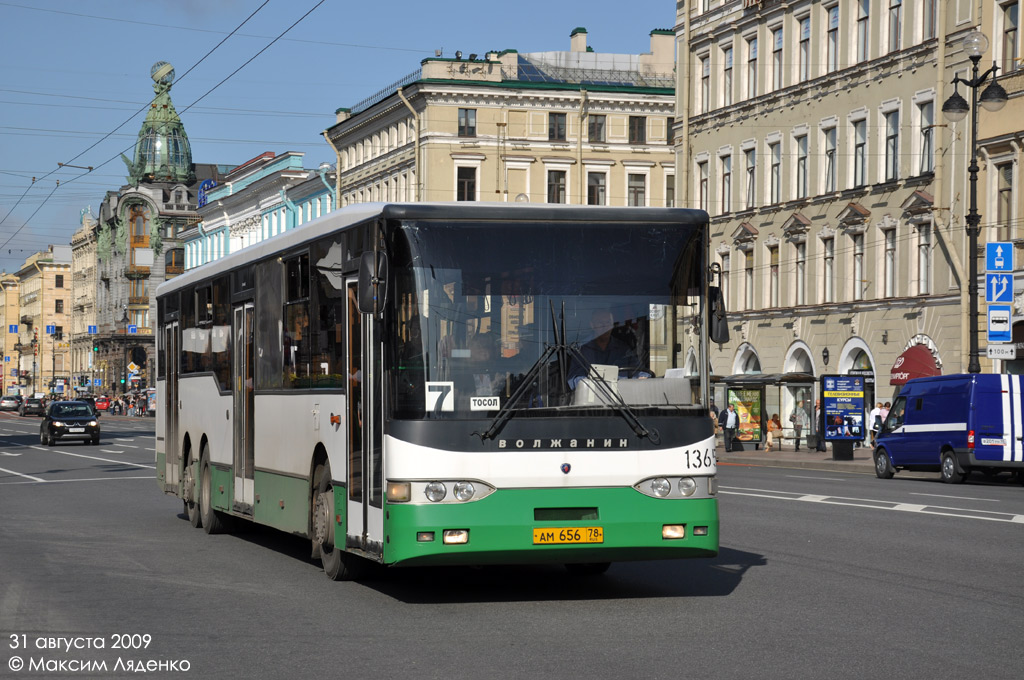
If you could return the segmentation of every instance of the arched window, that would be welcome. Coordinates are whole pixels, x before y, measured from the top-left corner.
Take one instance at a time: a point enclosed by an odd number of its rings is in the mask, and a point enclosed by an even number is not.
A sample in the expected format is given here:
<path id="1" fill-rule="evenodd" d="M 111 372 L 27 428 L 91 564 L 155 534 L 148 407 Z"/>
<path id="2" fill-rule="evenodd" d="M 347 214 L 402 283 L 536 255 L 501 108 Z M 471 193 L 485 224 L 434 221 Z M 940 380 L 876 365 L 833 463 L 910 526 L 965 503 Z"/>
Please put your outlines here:
<path id="1" fill-rule="evenodd" d="M 858 350 L 854 356 L 851 368 L 853 370 L 874 370 L 868 354 L 862 350 Z"/>
<path id="2" fill-rule="evenodd" d="M 147 222 L 148 224 L 147 212 L 143 206 L 134 206 L 130 209 L 129 220 L 131 227 L 131 235 L 134 237 L 142 237 L 148 235 Z"/>

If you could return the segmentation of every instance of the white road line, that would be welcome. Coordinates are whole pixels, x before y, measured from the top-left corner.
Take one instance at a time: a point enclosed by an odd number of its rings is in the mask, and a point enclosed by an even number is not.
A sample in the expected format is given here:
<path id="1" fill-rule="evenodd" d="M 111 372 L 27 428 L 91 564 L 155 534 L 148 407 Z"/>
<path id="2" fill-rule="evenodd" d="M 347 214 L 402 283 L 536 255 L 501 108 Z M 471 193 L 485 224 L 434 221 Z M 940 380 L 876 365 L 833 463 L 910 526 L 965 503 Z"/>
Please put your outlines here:
<path id="1" fill-rule="evenodd" d="M 46 482 L 46 480 L 40 478 L 25 474 L 20 473 L 2 468 L 0 468 L 0 472 L 6 473 L 31 480 L 35 482 Z"/>
<path id="2" fill-rule="evenodd" d="M 55 453 L 88 459 L 119 464 L 148 469 L 156 469 L 155 466 L 151 466 L 135 463 L 79 454 L 37 446 L 33 446 L 32 448 Z"/>
<path id="3" fill-rule="evenodd" d="M 950 495 L 930 494 L 915 492 L 910 492 L 910 495 L 914 495 L 930 497 L 946 498 L 958 500 L 980 501 L 987 502 L 1001 502 L 997 499 L 980 498 L 970 497 L 965 497 Z"/>
<path id="4" fill-rule="evenodd" d="M 802 479 L 811 479 L 833 481 L 848 481 L 847 479 L 841 478 L 836 478 L 822 477 L 803 475 L 785 475 L 789 478 Z"/>
<path id="5" fill-rule="evenodd" d="M 56 483 L 88 482 L 97 481 L 141 480 L 154 480 L 153 476 L 148 475 L 146 476 L 131 476 L 100 478 L 66 479 L 47 480 L 39 479 L 37 481 L 43 483 L 51 484 Z M 21 485 L 35 483 L 37 482 L 21 481 L 16 482 L 10 482 L 4 483 L 0 482 L 0 486 L 5 485 Z"/>

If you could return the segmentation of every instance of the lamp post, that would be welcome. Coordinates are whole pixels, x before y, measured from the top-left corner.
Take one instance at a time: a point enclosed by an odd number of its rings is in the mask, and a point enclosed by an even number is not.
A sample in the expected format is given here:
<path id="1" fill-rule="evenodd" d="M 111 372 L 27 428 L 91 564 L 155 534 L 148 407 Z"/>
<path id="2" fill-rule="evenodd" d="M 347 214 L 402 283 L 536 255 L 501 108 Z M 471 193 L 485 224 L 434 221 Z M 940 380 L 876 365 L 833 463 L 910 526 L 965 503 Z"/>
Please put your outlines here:
<path id="1" fill-rule="evenodd" d="M 123 305 L 123 314 L 121 320 L 120 320 L 123 326 L 122 347 L 123 353 L 123 361 L 122 363 L 123 373 L 122 394 L 126 394 L 128 385 L 127 370 L 127 327 L 130 321 L 127 312 L 127 305 Z"/>
<path id="2" fill-rule="evenodd" d="M 977 180 L 979 167 L 977 161 L 977 112 L 979 103 L 988 111 L 998 111 L 1004 106 L 1008 98 L 1006 92 L 995 80 L 998 67 L 994 62 L 992 67 L 979 75 L 979 62 L 989 46 L 988 38 L 981 31 L 973 30 L 964 38 L 963 46 L 972 64 L 972 76 L 969 81 L 957 76 L 953 78 L 954 92 L 943 105 L 942 111 L 947 120 L 954 122 L 962 121 L 969 112 L 971 117 L 969 180 L 969 208 L 966 220 L 969 241 L 968 250 L 969 354 L 968 373 L 981 373 L 979 352 L 978 315 L 979 294 L 977 256 L 981 217 L 977 209 Z M 970 104 L 960 95 L 957 88 L 957 84 L 962 84 L 970 90 L 971 96 Z M 991 74 L 992 81 L 979 97 L 977 92 Z"/>

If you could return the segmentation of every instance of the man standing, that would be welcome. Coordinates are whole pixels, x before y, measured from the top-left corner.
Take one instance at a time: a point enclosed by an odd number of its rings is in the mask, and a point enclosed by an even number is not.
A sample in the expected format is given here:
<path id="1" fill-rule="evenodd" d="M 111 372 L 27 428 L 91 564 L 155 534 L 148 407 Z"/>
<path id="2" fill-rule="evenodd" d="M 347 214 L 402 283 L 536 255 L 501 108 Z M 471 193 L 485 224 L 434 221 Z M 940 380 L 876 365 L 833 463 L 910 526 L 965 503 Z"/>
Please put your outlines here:
<path id="1" fill-rule="evenodd" d="M 881 415 L 882 411 L 882 402 L 877 402 L 875 408 L 869 412 L 868 419 L 870 430 L 870 436 L 871 446 L 874 447 L 876 441 L 877 435 L 881 428 L 882 419 Z"/>
<path id="2" fill-rule="evenodd" d="M 728 408 L 720 412 L 719 417 L 719 424 L 723 430 L 725 450 L 727 452 L 731 451 L 734 437 L 738 424 L 738 415 L 733 404 L 729 403 Z"/>

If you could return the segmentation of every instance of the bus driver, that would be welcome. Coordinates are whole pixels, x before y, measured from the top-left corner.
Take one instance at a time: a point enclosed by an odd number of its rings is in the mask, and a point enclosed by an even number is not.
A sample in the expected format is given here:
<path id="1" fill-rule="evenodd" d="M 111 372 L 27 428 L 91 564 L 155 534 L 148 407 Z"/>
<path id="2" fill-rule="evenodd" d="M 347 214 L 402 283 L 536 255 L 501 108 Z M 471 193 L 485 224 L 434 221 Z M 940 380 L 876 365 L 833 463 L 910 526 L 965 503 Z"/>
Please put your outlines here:
<path id="1" fill-rule="evenodd" d="M 651 375 L 641 368 L 640 360 L 635 351 L 624 341 L 612 334 L 614 322 L 612 313 L 606 309 L 598 309 L 591 314 L 590 326 L 595 336 L 580 347 L 581 354 L 591 364 L 619 366 L 621 377 L 632 377 L 645 378 Z M 577 360 L 570 371 L 569 386 L 574 389 L 578 383 L 586 374 L 587 370 Z"/>

